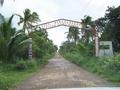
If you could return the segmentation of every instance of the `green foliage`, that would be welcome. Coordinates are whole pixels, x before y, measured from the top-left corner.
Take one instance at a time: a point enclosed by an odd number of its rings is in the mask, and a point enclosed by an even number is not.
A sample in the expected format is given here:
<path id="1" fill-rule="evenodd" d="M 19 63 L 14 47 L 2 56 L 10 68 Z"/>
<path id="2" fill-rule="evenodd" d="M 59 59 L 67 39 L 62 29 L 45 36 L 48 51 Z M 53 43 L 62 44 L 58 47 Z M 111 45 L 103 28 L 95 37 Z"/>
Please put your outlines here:
<path id="1" fill-rule="evenodd" d="M 32 36 L 33 40 L 33 54 L 35 58 L 40 58 L 41 60 L 44 56 L 55 53 L 56 51 L 56 47 L 54 46 L 52 41 L 48 39 L 47 33 L 46 30 L 39 29 L 39 31 L 37 31 L 33 32 Z"/>
<path id="2" fill-rule="evenodd" d="M 24 32 L 27 31 L 29 37 L 31 33 L 30 30 L 32 26 L 32 23 L 35 23 L 39 21 L 39 17 L 37 13 L 35 12 L 31 12 L 31 10 L 29 9 L 25 9 L 23 13 L 25 15 L 23 16 L 17 14 L 15 15 L 19 16 L 20 20 L 18 23 L 18 25 L 23 24 L 23 28 Z"/>
<path id="3" fill-rule="evenodd" d="M 89 45 L 85 43 L 81 42 L 79 42 L 76 44 L 66 41 L 67 42 L 64 42 L 60 48 L 59 52 L 60 50 L 60 53 L 72 52 L 76 52 L 80 54 L 85 56 L 85 55 L 89 56 L 93 56 L 94 52 L 93 49 L 94 51 L 94 44 L 93 43 L 89 43 Z"/>
<path id="4" fill-rule="evenodd" d="M 93 41 L 93 32 L 92 31 L 87 29 L 88 28 L 90 28 L 88 26 L 92 27 L 93 25 L 92 17 L 85 15 L 83 19 L 81 19 L 82 23 L 82 27 L 81 31 L 82 35 L 81 33 L 82 39 L 82 40 L 84 43 L 88 43 L 92 41 Z"/>
<path id="5" fill-rule="evenodd" d="M 84 18 L 85 19 L 81 19 L 82 21 L 83 26 L 86 27 L 88 26 L 86 25 L 92 25 L 93 21 L 92 23 L 92 17 L 85 15 Z"/>
<path id="6" fill-rule="evenodd" d="M 0 89 L 3 90 L 8 90 L 9 86 L 10 86 L 10 82 L 9 82 L 8 78 L 4 77 L 5 76 L 0 76 L 0 80 L 1 78 L 0 83 Z"/>
<path id="7" fill-rule="evenodd" d="M 20 17 L 20 22 L 17 23 L 19 24 L 23 23 L 23 29 L 21 30 L 16 30 L 16 28 L 13 28 L 12 25 L 12 20 L 14 16 L 13 14 L 8 20 L 3 17 L 5 16 L 2 16 L 3 20 L 1 24 L 0 22 L 0 90 L 7 90 L 11 87 L 20 82 L 29 76 L 31 76 L 29 75 L 39 67 L 37 66 L 41 67 L 48 63 L 48 59 L 52 57 L 57 50 L 57 46 L 53 45 L 53 44 L 52 40 L 48 39 L 48 34 L 46 30 L 40 29 L 38 30 L 40 31 L 34 30 L 34 32 L 29 32 L 32 30 L 30 26 L 33 24 L 31 23 L 35 23 L 40 20 L 36 12 L 30 13 L 32 12 L 28 9 L 26 9 L 23 17 L 19 15 L 15 14 Z M 28 37 L 32 37 L 33 41 L 32 40 L 33 50 L 33 57 L 36 59 L 34 60 L 27 60 L 28 58 L 28 46 L 29 42 Z M 27 30 L 28 31 L 28 35 L 24 32 Z"/>
<path id="8" fill-rule="evenodd" d="M 22 81 L 29 76 L 31 76 L 33 73 L 34 72 L 37 70 L 32 68 L 31 69 L 23 70 L 20 71 L 15 69 L 15 66 L 17 65 L 13 64 L 9 64 L 3 63 L 1 64 L 0 65 L 0 90 L 8 90 L 12 87 L 13 87 L 18 84 Z"/>
<path id="9" fill-rule="evenodd" d="M 30 76 L 35 72 L 36 72 L 36 70 L 41 68 L 48 63 L 48 59 L 52 57 L 51 55 L 44 57 L 44 59 L 39 59 L 35 60 L 37 59 L 30 60 L 26 60 L 20 59 L 22 60 L 16 60 L 19 61 L 15 64 L 11 64 L 1 63 L 0 66 L 0 90 L 9 90 L 10 88 L 15 86 L 20 83 L 24 80 Z"/>
<path id="10" fill-rule="evenodd" d="M 38 65 L 36 60 L 34 59 L 30 60 L 29 59 L 26 63 L 27 67 L 31 69 L 34 68 L 32 69 L 36 69 Z"/>
<path id="11" fill-rule="evenodd" d="M 17 62 L 15 66 L 16 69 L 19 70 L 26 70 L 28 67 L 26 61 L 22 60 L 21 60 L 17 61 Z"/>
<path id="12" fill-rule="evenodd" d="M 24 44 L 19 44 L 22 42 L 26 39 L 26 35 L 21 31 L 23 30 L 16 31 L 16 29 L 14 28 L 12 28 L 12 24 L 13 14 L 8 20 L 4 19 L 4 22 L 1 24 L 0 29 L 0 61 L 8 63 L 9 62 L 13 63 L 15 59 L 15 58 L 19 57 L 20 54 L 21 56 L 21 52 L 18 51 L 23 50 L 22 48 L 26 46 L 26 44 L 22 43 Z M 20 48 L 22 49 L 19 49 Z"/>
<path id="13" fill-rule="evenodd" d="M 7 44 L 8 44 L 11 37 L 12 36 L 14 35 L 15 31 L 15 29 L 11 28 L 11 24 L 13 16 L 12 16 L 8 19 L 10 20 L 5 20 L 4 16 L 3 19 L 4 20 L 2 24 L 0 26 L 0 60 L 7 60 L 9 52 L 8 53 L 8 48 Z"/>
<path id="14" fill-rule="evenodd" d="M 92 72 L 96 73 L 100 75 L 108 80 L 115 82 L 116 82 L 120 83 L 120 76 L 119 78 L 120 72 L 120 54 L 118 54 L 113 57 L 96 58 L 94 57 L 84 56 L 76 52 L 77 53 L 64 53 L 64 57 L 74 63 L 80 66 L 81 66 L 86 69 Z"/>
<path id="15" fill-rule="evenodd" d="M 33 60 L 26 60 L 20 59 L 22 60 L 18 60 L 15 66 L 16 69 L 18 70 L 22 70 L 35 69 L 37 68 L 39 64 L 43 64 L 43 65 L 45 64 L 38 61 L 40 60 L 31 59 Z M 43 61 L 45 62 L 44 59 Z"/>
<path id="16" fill-rule="evenodd" d="M 14 28 L 12 28 L 12 20 L 14 15 L 12 15 L 8 20 L 4 19 L 4 16 L 3 19 L 4 20 L 0 27 L 0 61 L 8 63 L 15 63 L 17 59 L 15 58 L 20 58 L 27 59 L 28 57 L 28 47 L 29 41 L 28 37 L 25 33 L 24 30 L 17 30 Z M 54 46 L 52 41 L 48 39 L 48 33 L 45 31 L 47 30 L 39 29 L 39 31 L 35 31 L 31 33 L 30 32 L 32 39 L 33 37 L 33 56 L 34 58 L 38 58 L 42 59 L 45 55 L 50 54 L 54 54 L 52 53 L 56 52 L 57 48 Z M 26 10 L 27 15 L 29 16 L 30 13 L 31 18 L 29 19 L 30 21 L 26 22 L 25 26 L 26 25 L 29 25 L 27 24 L 33 21 L 34 22 L 36 22 L 38 18 L 37 14 L 34 11 L 31 16 L 30 10 Z M 25 20 L 26 18 L 28 16 L 25 16 Z M 20 22 L 23 23 L 23 21 Z M 23 20 L 22 18 L 21 20 Z"/>
<path id="17" fill-rule="evenodd" d="M 92 42 L 87 43 L 82 41 L 81 41 L 76 44 L 75 44 L 71 42 L 68 41 L 64 42 L 60 48 L 59 52 L 67 59 L 76 64 L 92 72 L 96 73 L 100 75 L 108 80 L 115 82 L 116 82 L 120 83 L 120 76 L 119 78 L 120 72 L 120 54 L 118 54 L 113 57 L 108 57 L 98 58 L 94 57 L 94 43 Z"/>
<path id="18" fill-rule="evenodd" d="M 110 58 L 106 58 L 106 60 L 104 61 L 107 68 L 111 70 L 111 72 L 116 73 L 116 72 L 120 74 L 120 54 L 119 54 L 115 56 Z"/>
<path id="19" fill-rule="evenodd" d="M 113 47 L 115 52 L 119 52 L 120 50 L 120 17 L 119 19 L 120 13 L 120 6 L 116 7 L 117 8 L 113 7 L 109 7 L 108 10 L 107 9 L 104 19 L 105 17 L 104 22 L 105 22 L 107 23 L 103 25 L 106 25 L 104 27 L 105 29 L 102 34 L 101 39 L 104 40 L 111 40 L 113 43 Z"/>
<path id="20" fill-rule="evenodd" d="M 67 36 L 68 41 L 71 41 L 75 43 L 76 44 L 79 39 L 79 28 L 75 27 L 70 27 L 69 30 L 70 31 L 66 33 L 68 33 Z"/>

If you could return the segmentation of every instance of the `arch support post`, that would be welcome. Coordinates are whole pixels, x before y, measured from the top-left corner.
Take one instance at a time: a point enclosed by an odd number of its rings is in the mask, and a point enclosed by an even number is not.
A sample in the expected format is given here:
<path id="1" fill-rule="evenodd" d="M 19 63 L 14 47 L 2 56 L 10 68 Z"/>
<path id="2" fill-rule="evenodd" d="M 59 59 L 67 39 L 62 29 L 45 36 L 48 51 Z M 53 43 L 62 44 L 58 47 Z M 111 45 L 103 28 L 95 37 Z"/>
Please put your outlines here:
<path id="1" fill-rule="evenodd" d="M 28 51 L 28 57 L 31 61 L 32 57 L 32 38 L 29 38 L 29 42 Z"/>
<path id="2" fill-rule="evenodd" d="M 94 25 L 94 30 L 95 42 L 95 56 L 98 57 L 99 55 L 99 40 L 97 31 L 95 26 Z"/>
<path id="3" fill-rule="evenodd" d="M 95 38 L 95 56 L 98 57 L 99 55 L 99 40 L 97 35 Z"/>

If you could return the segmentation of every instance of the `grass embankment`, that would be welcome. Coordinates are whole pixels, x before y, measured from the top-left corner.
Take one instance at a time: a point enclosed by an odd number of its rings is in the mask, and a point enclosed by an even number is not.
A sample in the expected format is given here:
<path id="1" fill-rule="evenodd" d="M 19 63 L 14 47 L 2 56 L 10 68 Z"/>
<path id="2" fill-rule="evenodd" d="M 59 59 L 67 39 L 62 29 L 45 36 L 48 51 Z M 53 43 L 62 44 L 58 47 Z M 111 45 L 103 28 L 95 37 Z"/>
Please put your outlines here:
<path id="1" fill-rule="evenodd" d="M 32 75 L 39 70 L 46 64 L 48 63 L 48 59 L 50 59 L 53 55 L 52 56 L 48 56 L 41 60 L 20 60 L 18 63 L 14 64 L 9 64 L 1 63 L 0 66 L 0 90 L 8 90 L 12 87 L 14 87 L 19 84 L 24 80 Z"/>
<path id="2" fill-rule="evenodd" d="M 84 55 L 80 55 L 79 53 L 75 52 L 73 53 L 65 53 L 64 56 L 65 58 L 78 65 L 79 66 L 80 66 L 86 69 L 87 70 L 88 70 L 97 74 L 100 75 L 107 80 L 111 81 L 118 84 L 119 86 L 120 84 L 120 54 L 118 55 L 113 56 L 115 57 L 111 57 L 107 58 L 109 57 L 100 58 L 92 57 Z"/>

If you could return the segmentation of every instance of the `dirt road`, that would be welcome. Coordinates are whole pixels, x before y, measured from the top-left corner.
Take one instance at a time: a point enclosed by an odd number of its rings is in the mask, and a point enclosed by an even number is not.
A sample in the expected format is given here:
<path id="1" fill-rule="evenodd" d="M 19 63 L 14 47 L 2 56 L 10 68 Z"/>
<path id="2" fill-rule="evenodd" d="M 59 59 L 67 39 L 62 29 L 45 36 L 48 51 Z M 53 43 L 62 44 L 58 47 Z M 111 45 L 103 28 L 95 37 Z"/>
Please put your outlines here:
<path id="1" fill-rule="evenodd" d="M 91 86 L 89 87 L 95 86 L 93 87 L 102 86 L 110 86 L 110 84 L 109 84 L 104 80 L 97 76 L 81 68 L 59 56 L 57 56 L 50 60 L 50 61 L 42 70 L 32 77 L 25 81 L 19 86 L 14 90 L 39 90 L 43 89 L 60 88 L 72 88 L 76 87 L 74 88 L 81 87 L 87 87 Z"/>

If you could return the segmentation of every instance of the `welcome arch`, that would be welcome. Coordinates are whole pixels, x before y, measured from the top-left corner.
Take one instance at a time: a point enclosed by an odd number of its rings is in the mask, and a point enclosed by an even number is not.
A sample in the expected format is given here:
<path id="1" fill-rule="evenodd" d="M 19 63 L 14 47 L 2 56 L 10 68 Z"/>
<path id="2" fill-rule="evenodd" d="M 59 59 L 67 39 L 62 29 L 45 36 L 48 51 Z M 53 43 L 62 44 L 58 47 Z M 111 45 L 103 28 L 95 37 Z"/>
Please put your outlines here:
<path id="1" fill-rule="evenodd" d="M 76 27 L 80 29 L 84 28 L 82 27 L 82 23 L 78 21 L 71 20 L 65 19 L 57 19 L 59 20 L 55 20 L 48 22 L 40 24 L 34 25 L 33 28 L 39 28 L 47 30 L 45 29 L 51 29 L 56 27 L 63 26 L 72 27 L 70 26 L 75 27 Z M 95 26 L 94 28 L 88 29 L 89 28 L 85 28 L 85 30 L 89 30 L 94 31 L 95 43 L 95 56 L 98 56 L 99 52 L 99 48 L 98 37 Z M 30 46 L 31 48 L 30 52 L 29 57 L 32 58 L 32 45 Z"/>
<path id="2" fill-rule="evenodd" d="M 71 20 L 65 19 L 57 19 L 59 20 L 55 20 L 48 22 L 36 25 L 35 26 L 36 28 L 39 27 L 43 29 L 49 29 L 61 26 L 65 26 L 69 27 L 72 26 L 77 27 L 81 29 L 82 27 L 82 26 L 81 22 Z"/>

